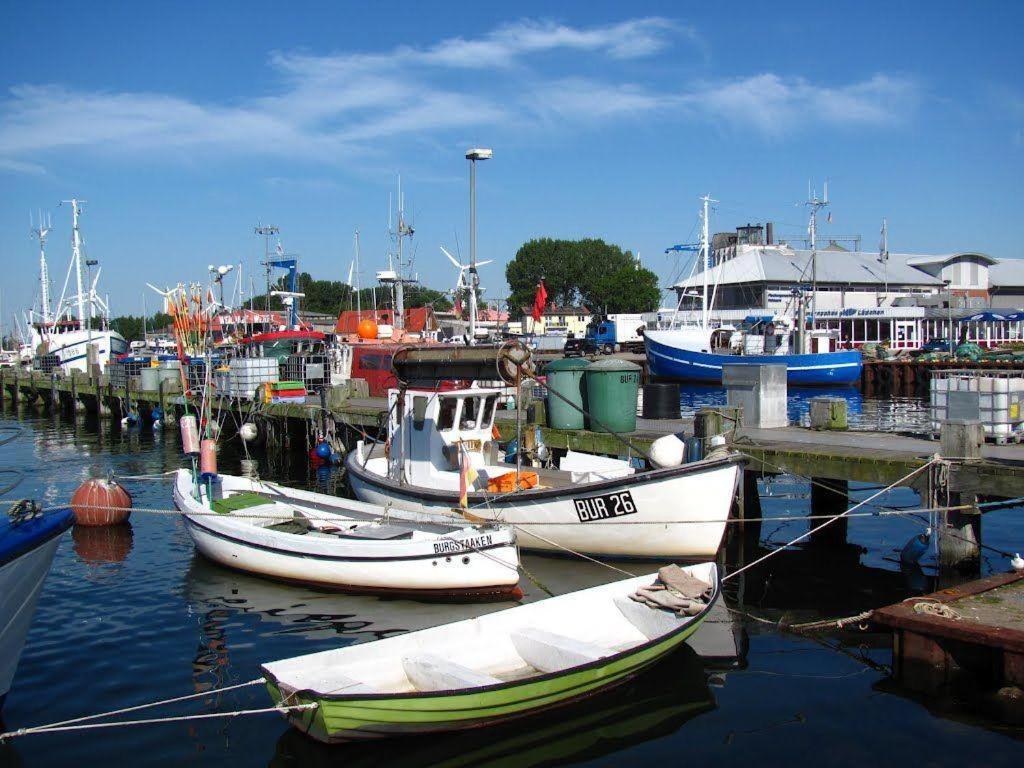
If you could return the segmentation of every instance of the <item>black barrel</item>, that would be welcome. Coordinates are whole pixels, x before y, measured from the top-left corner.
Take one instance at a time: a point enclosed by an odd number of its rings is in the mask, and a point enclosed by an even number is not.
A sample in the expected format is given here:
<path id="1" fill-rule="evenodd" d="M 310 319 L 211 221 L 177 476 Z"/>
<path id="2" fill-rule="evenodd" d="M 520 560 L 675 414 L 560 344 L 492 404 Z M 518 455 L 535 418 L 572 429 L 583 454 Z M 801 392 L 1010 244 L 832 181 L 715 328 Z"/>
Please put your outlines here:
<path id="1" fill-rule="evenodd" d="M 680 391 L 678 383 L 660 382 L 643 385 L 643 398 L 642 417 L 648 419 L 680 419 Z"/>

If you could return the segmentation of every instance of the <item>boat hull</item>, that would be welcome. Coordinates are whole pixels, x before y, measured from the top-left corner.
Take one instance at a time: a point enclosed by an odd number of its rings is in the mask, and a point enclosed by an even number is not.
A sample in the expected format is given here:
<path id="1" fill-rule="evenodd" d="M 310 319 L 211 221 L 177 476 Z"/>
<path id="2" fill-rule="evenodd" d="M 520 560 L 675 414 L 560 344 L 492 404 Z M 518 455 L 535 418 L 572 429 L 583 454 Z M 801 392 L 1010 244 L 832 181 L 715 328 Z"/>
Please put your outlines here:
<path id="1" fill-rule="evenodd" d="M 73 371 L 87 372 L 87 348 L 90 343 L 95 344 L 97 349 L 96 363 L 102 368 L 112 359 L 128 351 L 128 342 L 117 332 L 111 331 L 93 330 L 90 337 L 88 330 L 74 330 L 49 335 L 46 339 L 48 346 L 48 354 L 56 355 L 59 360 L 62 371 L 69 374 Z"/>
<path id="2" fill-rule="evenodd" d="M 318 551 L 299 551 L 291 541 L 300 537 L 239 525 L 227 515 L 211 514 L 207 508 L 201 507 L 176 484 L 174 498 L 178 509 L 182 511 L 186 528 L 200 554 L 221 565 L 278 580 L 361 594 L 400 594 L 418 597 L 459 597 L 467 599 L 499 598 L 519 595 L 518 557 L 514 538 L 508 531 L 496 530 L 484 536 L 455 536 L 438 551 L 434 540 L 322 548 Z M 463 540 L 472 542 L 473 546 L 460 546 Z"/>
<path id="3" fill-rule="evenodd" d="M 699 627 L 717 600 L 720 591 L 716 573 L 716 588 L 707 608 L 681 628 L 640 646 L 579 667 L 530 679 L 475 689 L 406 694 L 363 694 L 332 696 L 311 691 L 287 689 L 271 674 L 267 675 L 269 693 L 274 701 L 290 705 L 317 704 L 315 709 L 294 712 L 286 716 L 293 725 L 313 738 L 327 743 L 440 733 L 490 726 L 584 699 L 626 682 L 682 645 Z"/>
<path id="4" fill-rule="evenodd" d="M 0 551 L 0 644 L 0 705 L 9 690 L 36 608 L 45 578 L 49 571 L 62 533 L 71 525 L 71 513 L 66 511 L 50 521 L 28 521 L 22 525 L 37 529 L 32 532 L 15 529 L 19 535 L 24 534 L 25 542 L 6 557 Z M 13 539 L 10 529 L 5 529 L 5 540 Z"/>
<path id="5" fill-rule="evenodd" d="M 714 557 L 722 541 L 741 470 L 739 456 L 628 476 L 617 480 L 578 485 L 555 494 L 544 491 L 528 491 L 492 498 L 479 492 L 468 495 L 471 516 L 515 525 L 520 545 L 527 549 L 558 552 L 570 550 L 591 555 L 689 560 Z M 347 461 L 349 482 L 358 498 L 376 504 L 392 503 L 409 510 L 449 514 L 458 507 L 458 493 L 398 484 L 362 465 L 357 452 L 351 452 Z M 596 499 L 604 499 L 626 492 L 635 511 L 616 516 L 602 517 Z"/>
<path id="6" fill-rule="evenodd" d="M 709 353 L 686 348 L 683 344 L 674 343 L 672 331 L 649 331 L 644 337 L 650 375 L 656 377 L 718 384 L 722 383 L 722 369 L 724 365 L 786 365 L 788 384 L 798 386 L 830 386 L 854 384 L 860 380 L 862 367 L 862 354 L 856 350 L 816 354 L 760 355 L 728 355 Z"/>

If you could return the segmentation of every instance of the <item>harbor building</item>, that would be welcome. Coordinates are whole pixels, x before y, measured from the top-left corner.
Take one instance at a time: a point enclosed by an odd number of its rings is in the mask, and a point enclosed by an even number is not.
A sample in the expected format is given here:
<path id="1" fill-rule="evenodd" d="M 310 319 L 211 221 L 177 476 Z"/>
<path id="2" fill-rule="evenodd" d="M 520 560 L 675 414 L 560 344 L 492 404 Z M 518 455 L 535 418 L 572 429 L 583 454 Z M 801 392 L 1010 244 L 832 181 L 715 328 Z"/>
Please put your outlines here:
<path id="1" fill-rule="evenodd" d="M 531 314 L 531 307 L 522 307 L 523 319 L 523 333 L 541 335 L 547 334 L 580 337 L 584 336 L 588 325 L 591 319 L 591 311 L 585 307 L 562 307 L 550 305 L 544 309 L 540 320 L 534 320 Z"/>
<path id="2" fill-rule="evenodd" d="M 927 255 L 861 251 L 859 238 L 831 241 L 817 249 L 816 275 L 812 276 L 812 250 L 773 240 L 771 225 L 746 225 L 733 232 L 714 235 L 706 274 L 698 269 L 672 287 L 679 300 L 678 320 L 697 321 L 706 279 L 714 323 L 735 325 L 752 317 L 796 319 L 798 298 L 802 293 L 806 307 L 813 306 L 815 327 L 836 331 L 840 349 L 882 342 L 893 348 L 916 349 L 930 339 L 949 339 L 965 339 L 987 346 L 1022 339 L 1024 329 L 1019 308 L 1024 307 L 1024 260 L 995 258 L 980 252 Z M 988 311 L 989 317 L 967 321 Z M 664 309 L 657 320 L 666 321 Z"/>

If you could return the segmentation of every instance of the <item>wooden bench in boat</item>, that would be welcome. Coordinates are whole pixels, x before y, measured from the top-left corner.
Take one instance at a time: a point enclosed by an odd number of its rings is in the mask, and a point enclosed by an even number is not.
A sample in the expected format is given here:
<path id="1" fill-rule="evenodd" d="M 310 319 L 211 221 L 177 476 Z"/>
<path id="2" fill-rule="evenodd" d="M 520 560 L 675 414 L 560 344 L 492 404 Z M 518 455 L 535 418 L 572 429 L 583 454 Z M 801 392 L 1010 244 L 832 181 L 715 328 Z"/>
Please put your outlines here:
<path id="1" fill-rule="evenodd" d="M 627 596 L 618 596 L 613 599 L 614 604 L 628 621 L 649 640 L 660 637 L 686 624 L 693 617 L 681 617 L 669 610 L 654 608 L 631 599 Z"/>
<path id="2" fill-rule="evenodd" d="M 473 670 L 434 654 L 425 653 L 414 657 L 403 657 L 402 662 L 403 668 L 411 684 L 419 691 L 432 691 L 479 687 L 497 684 L 503 681 L 490 675 Z"/>
<path id="3" fill-rule="evenodd" d="M 536 628 L 526 627 L 511 633 L 510 638 L 518 654 L 531 666 L 542 672 L 555 672 L 596 661 L 612 654 L 612 650 L 598 645 Z"/>

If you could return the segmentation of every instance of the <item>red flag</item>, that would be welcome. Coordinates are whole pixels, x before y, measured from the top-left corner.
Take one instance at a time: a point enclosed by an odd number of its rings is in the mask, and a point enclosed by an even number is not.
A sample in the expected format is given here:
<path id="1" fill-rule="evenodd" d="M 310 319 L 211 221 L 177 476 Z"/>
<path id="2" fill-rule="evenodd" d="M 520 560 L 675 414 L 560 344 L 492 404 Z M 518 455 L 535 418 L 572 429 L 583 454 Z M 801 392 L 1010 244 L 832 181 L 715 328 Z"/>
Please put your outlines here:
<path id="1" fill-rule="evenodd" d="M 534 321 L 540 321 L 546 304 L 548 295 L 543 279 L 541 279 L 538 285 L 531 314 Z"/>
<path id="2" fill-rule="evenodd" d="M 455 298 L 453 310 L 456 318 L 461 319 L 462 313 L 462 305 L 460 293 L 456 293 Z"/>

